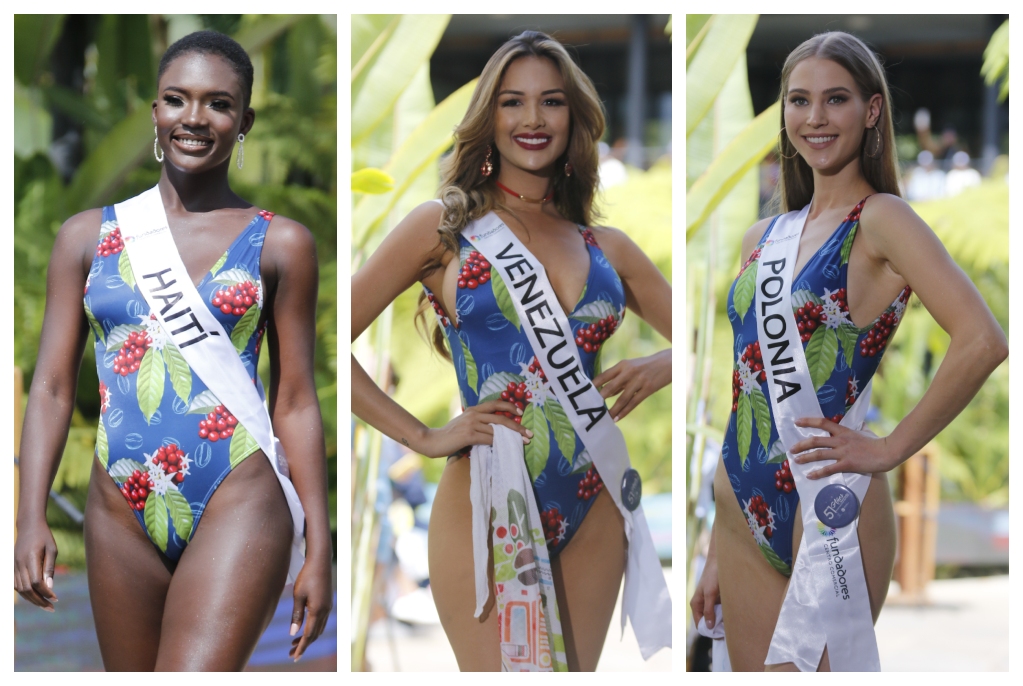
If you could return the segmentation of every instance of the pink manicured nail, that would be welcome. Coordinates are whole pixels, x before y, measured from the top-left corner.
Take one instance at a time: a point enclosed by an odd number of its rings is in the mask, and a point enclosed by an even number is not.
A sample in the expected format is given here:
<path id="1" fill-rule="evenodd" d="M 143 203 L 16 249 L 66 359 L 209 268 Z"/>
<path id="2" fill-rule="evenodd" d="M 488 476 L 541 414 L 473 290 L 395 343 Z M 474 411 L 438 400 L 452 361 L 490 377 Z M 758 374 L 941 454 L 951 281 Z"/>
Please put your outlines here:
<path id="1" fill-rule="evenodd" d="M 299 624 L 295 623 L 291 624 L 290 632 L 290 636 L 295 636 L 298 631 L 299 627 Z"/>

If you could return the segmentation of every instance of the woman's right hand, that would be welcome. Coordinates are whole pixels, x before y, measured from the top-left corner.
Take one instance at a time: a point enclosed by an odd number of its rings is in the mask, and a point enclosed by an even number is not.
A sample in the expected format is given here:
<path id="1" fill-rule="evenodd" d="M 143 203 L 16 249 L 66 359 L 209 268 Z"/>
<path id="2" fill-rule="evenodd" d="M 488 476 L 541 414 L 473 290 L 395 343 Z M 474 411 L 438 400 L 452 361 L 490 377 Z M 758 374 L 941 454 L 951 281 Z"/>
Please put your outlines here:
<path id="1" fill-rule="evenodd" d="M 720 601 L 716 554 L 710 551 L 701 576 L 697 584 L 694 594 L 690 602 L 694 623 L 698 624 L 701 616 L 705 618 L 707 628 L 712 629 L 715 623 L 715 607 Z"/>
<path id="2" fill-rule="evenodd" d="M 55 563 L 58 551 L 51 532 L 45 520 L 30 525 L 18 527 L 17 538 L 14 554 L 15 570 L 15 589 L 23 598 L 49 612 L 54 612 L 53 603 L 58 600 L 52 589 Z"/>
<path id="3" fill-rule="evenodd" d="M 493 400 L 468 408 L 440 429 L 427 429 L 419 445 L 408 446 L 427 457 L 447 457 L 470 445 L 492 445 L 494 433 L 493 424 L 499 424 L 519 433 L 522 437 L 524 445 L 529 443 L 533 433 L 510 417 L 495 413 L 504 412 L 522 416 L 522 412 L 515 404 L 505 401 Z"/>

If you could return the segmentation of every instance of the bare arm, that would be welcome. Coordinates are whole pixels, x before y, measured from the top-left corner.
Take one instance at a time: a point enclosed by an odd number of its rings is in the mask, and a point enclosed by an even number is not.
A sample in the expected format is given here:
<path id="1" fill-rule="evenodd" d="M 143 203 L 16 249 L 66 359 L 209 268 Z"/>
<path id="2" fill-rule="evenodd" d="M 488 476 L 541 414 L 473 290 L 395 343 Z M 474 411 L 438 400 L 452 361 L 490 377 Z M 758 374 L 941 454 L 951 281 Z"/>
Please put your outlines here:
<path id="1" fill-rule="evenodd" d="M 799 457 L 800 462 L 824 459 L 839 459 L 837 464 L 819 470 L 816 474 L 822 476 L 839 471 L 870 473 L 890 470 L 915 453 L 950 423 L 967 405 L 993 370 L 1007 357 L 1008 349 L 1004 333 L 973 283 L 951 258 L 938 238 L 904 201 L 891 195 L 877 195 L 868 202 L 861 217 L 861 229 L 870 253 L 886 263 L 886 268 L 903 278 L 915 292 L 934 319 L 951 337 L 949 348 L 930 385 L 917 405 L 898 425 L 890 435 L 878 441 L 859 458 L 849 462 L 845 451 L 836 450 L 855 437 L 821 437 L 800 442 L 793 449 L 793 453 L 815 447 L 830 447 L 834 449 Z M 800 422 L 804 427 L 818 425 Z"/>
<path id="2" fill-rule="evenodd" d="M 599 226 L 594 233 L 606 256 L 622 280 L 628 307 L 670 342 L 672 334 L 671 286 L 646 254 L 621 230 Z M 594 381 L 604 398 L 620 396 L 609 411 L 616 422 L 626 416 L 647 397 L 671 383 L 671 352 L 669 348 L 648 357 L 622 361 L 597 376 Z"/>
<path id="3" fill-rule="evenodd" d="M 444 251 L 437 234 L 442 209 L 439 204 L 430 202 L 417 207 L 391 231 L 367 262 L 352 278 L 352 341 L 356 339 L 395 298 L 419 280 L 425 266 L 441 262 Z M 526 436 L 532 434 L 508 417 L 493 415 L 497 411 L 517 412 L 515 405 L 507 402 L 495 401 L 479 405 L 454 420 L 442 429 L 431 429 L 400 406 L 375 384 L 353 355 L 352 360 L 352 412 L 382 433 L 424 455 L 431 457 L 447 456 L 467 445 L 492 443 L 493 431 L 489 424 L 500 423 Z"/>
<path id="4" fill-rule="evenodd" d="M 303 635 L 295 641 L 292 653 L 297 658 L 325 627 L 333 602 L 331 574 L 332 548 L 328 508 L 327 472 L 322 422 L 314 378 L 315 321 L 318 279 L 315 242 L 307 228 L 285 217 L 274 217 L 266 238 L 265 255 L 273 256 L 272 267 L 273 291 L 268 303 L 268 336 L 271 376 L 269 406 L 275 432 L 285 449 L 292 481 L 306 514 L 306 562 L 295 584 L 295 607 L 292 624 L 301 625 L 304 611 L 308 606 L 309 615 Z"/>
<path id="5" fill-rule="evenodd" d="M 82 303 L 82 296 L 101 220 L 101 210 L 90 210 L 69 218 L 57 235 L 47 273 L 47 300 L 40 341 L 40 349 L 29 395 L 19 456 L 21 474 L 17 523 L 19 535 L 15 549 L 15 587 L 21 595 L 34 604 L 52 611 L 52 577 L 57 551 L 46 522 L 46 508 L 49 491 L 58 468 L 67 438 L 70 421 L 74 408 L 78 375 L 85 343 L 89 330 Z"/>

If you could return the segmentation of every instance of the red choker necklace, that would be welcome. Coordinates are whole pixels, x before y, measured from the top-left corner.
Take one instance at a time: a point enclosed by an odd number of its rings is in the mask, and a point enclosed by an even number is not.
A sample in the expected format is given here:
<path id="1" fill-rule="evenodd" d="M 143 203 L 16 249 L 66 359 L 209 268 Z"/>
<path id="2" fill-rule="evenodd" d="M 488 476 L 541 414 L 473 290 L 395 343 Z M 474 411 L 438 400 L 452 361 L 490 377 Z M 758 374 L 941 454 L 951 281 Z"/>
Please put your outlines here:
<path id="1" fill-rule="evenodd" d="M 540 199 L 529 198 L 520 194 L 504 185 L 495 179 L 495 182 L 497 186 L 506 192 L 516 197 L 522 201 L 535 204 L 543 204 L 550 201 L 553 197 L 554 192 L 553 189 L 544 197 Z"/>

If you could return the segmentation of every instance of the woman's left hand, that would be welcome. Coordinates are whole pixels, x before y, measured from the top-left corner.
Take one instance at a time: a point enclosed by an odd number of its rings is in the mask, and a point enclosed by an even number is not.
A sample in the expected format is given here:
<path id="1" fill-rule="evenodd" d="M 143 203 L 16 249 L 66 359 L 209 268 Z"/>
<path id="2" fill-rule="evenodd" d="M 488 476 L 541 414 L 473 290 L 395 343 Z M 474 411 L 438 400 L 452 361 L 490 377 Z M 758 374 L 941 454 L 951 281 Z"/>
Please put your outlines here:
<path id="1" fill-rule="evenodd" d="M 801 440 L 791 447 L 790 452 L 796 454 L 810 450 L 814 451 L 794 457 L 796 463 L 803 464 L 825 460 L 836 460 L 833 464 L 816 469 L 808 474 L 809 479 L 818 479 L 837 473 L 849 473 L 870 474 L 887 472 L 899 464 L 898 458 L 890 453 L 886 438 L 872 437 L 865 432 L 855 431 L 824 418 L 804 418 L 795 421 L 796 426 L 813 428 L 826 431 L 831 435 L 825 436 L 815 436 Z"/>
<path id="2" fill-rule="evenodd" d="M 297 577 L 294 586 L 294 605 L 291 629 L 292 647 L 288 654 L 297 662 L 308 646 L 319 637 L 325 627 L 333 605 L 333 596 L 331 564 L 329 559 L 324 562 L 307 557 L 305 562 Z M 303 634 L 295 636 L 302 624 L 304 616 L 306 621 Z"/>
<path id="3" fill-rule="evenodd" d="M 630 413 L 638 404 L 657 391 L 671 383 L 671 350 L 668 349 L 647 357 L 623 360 L 594 378 L 593 382 L 605 399 L 621 394 L 610 410 L 611 416 L 616 422 Z"/>

